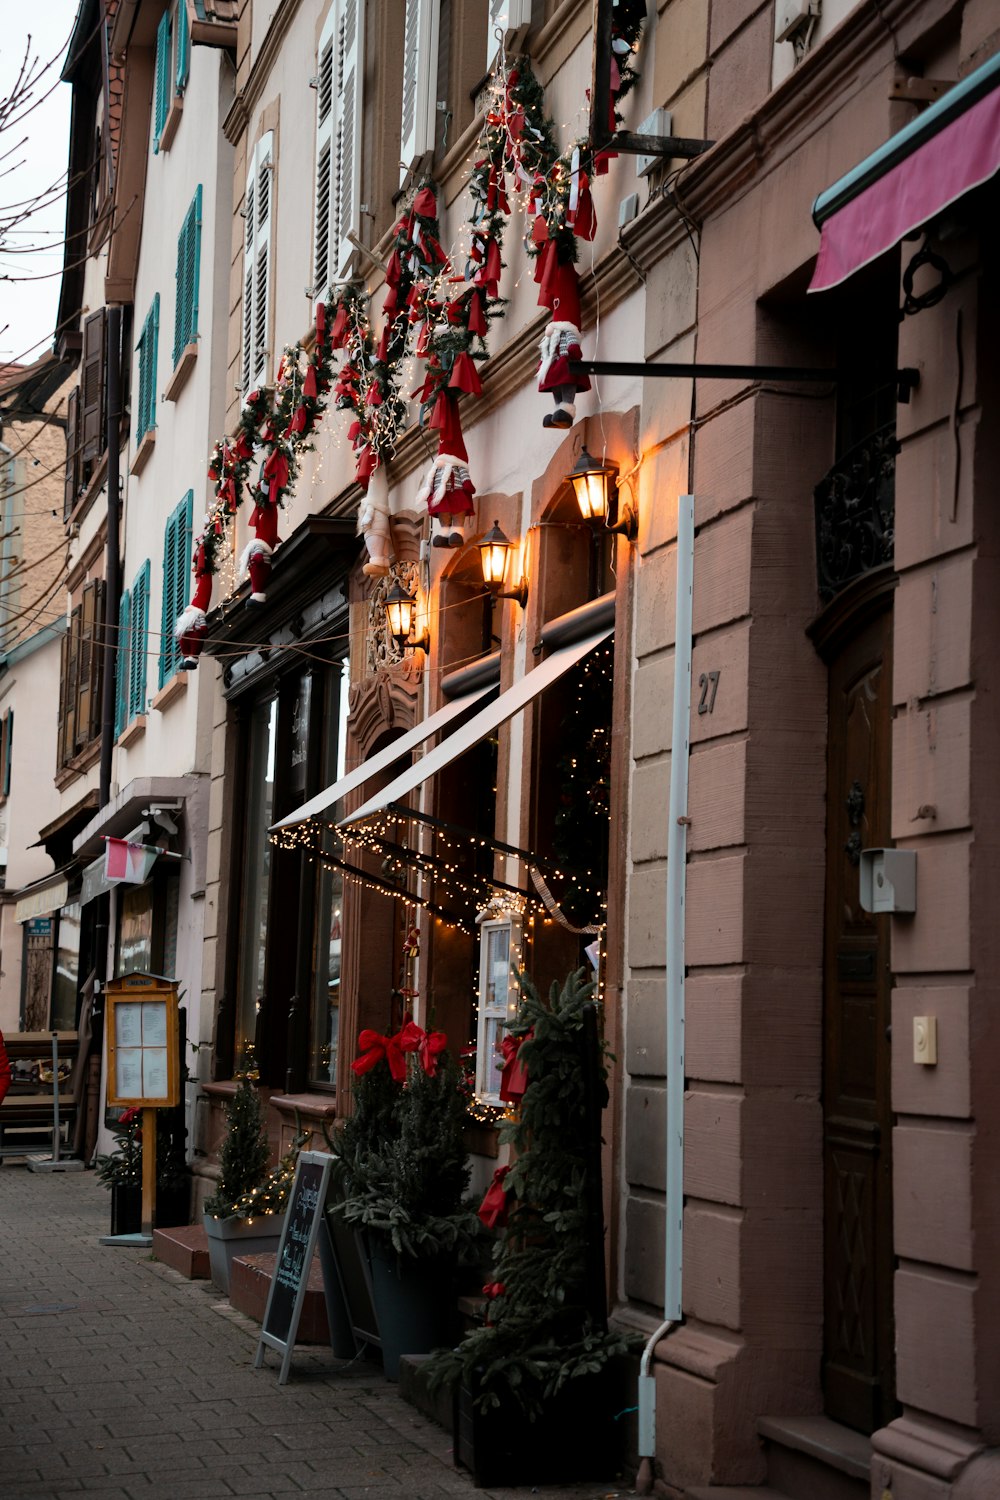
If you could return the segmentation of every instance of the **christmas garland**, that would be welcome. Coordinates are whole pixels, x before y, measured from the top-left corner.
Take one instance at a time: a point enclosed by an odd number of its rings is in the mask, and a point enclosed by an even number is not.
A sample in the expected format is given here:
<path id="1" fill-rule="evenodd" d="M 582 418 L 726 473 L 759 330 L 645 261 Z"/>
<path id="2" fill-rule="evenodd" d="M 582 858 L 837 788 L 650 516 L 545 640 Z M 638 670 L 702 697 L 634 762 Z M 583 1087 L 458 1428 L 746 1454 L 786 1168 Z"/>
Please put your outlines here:
<path id="1" fill-rule="evenodd" d="M 424 363 L 424 378 L 413 394 L 420 402 L 420 423 L 439 433 L 438 453 L 416 496 L 443 528 L 434 543 L 461 543 L 462 535 L 451 528 L 473 510 L 473 490 L 459 414 L 459 395 L 477 397 L 483 391 L 477 365 L 487 357 L 486 333 L 506 304 L 499 294 L 504 234 L 513 199 L 519 196 L 532 220 L 524 244 L 535 265 L 538 299 L 553 315 L 540 346 L 539 390 L 552 392 L 556 408 L 543 419 L 546 426 L 569 427 L 575 419 L 574 393 L 589 388 L 589 380 L 569 374 L 569 362 L 580 357 L 579 290 L 575 267 L 578 239 L 592 239 L 597 228 L 586 165 L 606 171 L 607 152 L 592 160 L 585 140 L 558 154 L 553 123 L 545 114 L 543 90 L 526 59 L 519 59 L 502 78 L 483 124 L 470 183 L 470 246 L 463 274 L 450 276 L 451 264 L 439 241 L 436 194 L 432 182 L 422 183 L 409 211 L 398 220 L 387 270 L 383 330 L 376 344 L 362 291 L 348 283 L 330 306 L 317 304 L 315 341 L 307 354 L 299 344 L 286 348 L 273 389 L 259 388 L 246 397 L 234 435 L 216 443 L 208 467 L 216 495 L 193 547 L 194 592 L 175 628 L 184 668 L 196 667 L 205 636 L 213 581 L 232 519 L 242 502 L 256 454 L 261 456 L 251 521 L 255 534 L 241 558 L 241 569 L 250 573 L 252 602 L 263 602 L 278 534 L 278 511 L 293 492 L 301 460 L 332 392 L 335 407 L 353 413 L 348 435 L 356 457 L 356 480 L 369 492 L 358 522 L 369 550 L 368 574 L 387 573 L 390 555 L 388 489 L 382 460 L 391 454 L 407 410 L 400 389 L 403 362 L 412 351 Z M 615 11 L 612 45 L 612 124 L 618 122 L 617 103 L 635 83 L 634 58 L 646 10 L 641 0 L 621 0 Z M 344 352 L 334 385 L 334 352 Z"/>

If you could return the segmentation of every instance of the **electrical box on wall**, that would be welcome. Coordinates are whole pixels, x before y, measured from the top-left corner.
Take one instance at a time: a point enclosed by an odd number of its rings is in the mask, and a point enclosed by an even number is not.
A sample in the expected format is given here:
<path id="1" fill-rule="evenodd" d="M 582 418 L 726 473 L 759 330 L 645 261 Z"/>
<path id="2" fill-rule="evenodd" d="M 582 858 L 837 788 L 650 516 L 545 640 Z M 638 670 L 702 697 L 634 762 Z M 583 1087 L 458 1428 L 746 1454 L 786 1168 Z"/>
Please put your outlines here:
<path id="1" fill-rule="evenodd" d="M 639 128 L 639 135 L 670 136 L 672 129 L 672 113 L 662 107 L 657 109 L 643 121 Z M 644 176 L 664 160 L 660 155 L 637 155 L 635 159 L 636 176 Z"/>
<path id="2" fill-rule="evenodd" d="M 916 852 L 911 850 L 885 849 L 869 849 L 860 852 L 860 904 L 865 911 L 876 914 L 888 913 L 897 914 L 915 913 L 916 907 Z"/>

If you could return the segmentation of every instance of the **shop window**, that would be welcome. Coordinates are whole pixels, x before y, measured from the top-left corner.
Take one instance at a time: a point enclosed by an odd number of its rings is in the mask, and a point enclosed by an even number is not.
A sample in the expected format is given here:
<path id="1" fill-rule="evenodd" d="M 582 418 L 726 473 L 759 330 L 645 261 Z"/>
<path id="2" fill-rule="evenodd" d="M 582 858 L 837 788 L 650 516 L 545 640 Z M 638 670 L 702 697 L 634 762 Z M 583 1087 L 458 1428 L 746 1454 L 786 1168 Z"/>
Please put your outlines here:
<path id="1" fill-rule="evenodd" d="M 268 334 L 270 314 L 272 274 L 271 237 L 273 203 L 274 135 L 269 131 L 262 136 L 253 151 L 245 187 L 244 212 L 244 266 L 242 360 L 242 389 L 245 397 L 256 385 L 266 381 L 269 367 Z"/>
<path id="2" fill-rule="evenodd" d="M 175 368 L 187 345 L 196 341 L 198 328 L 199 275 L 202 220 L 202 186 L 199 184 L 185 217 L 178 240 L 176 279 L 175 325 L 173 351 L 173 361 Z"/>
<path id="3" fill-rule="evenodd" d="M 175 621 L 186 606 L 191 566 L 194 490 L 190 490 L 171 514 L 166 525 L 164 541 L 161 629 L 159 660 L 159 688 L 163 687 L 179 669 L 180 651 L 174 632 Z"/>
<path id="4" fill-rule="evenodd" d="M 135 439 L 137 446 L 147 431 L 156 428 L 157 368 L 159 318 L 159 293 L 154 297 L 146 317 L 137 347 L 139 372 Z"/>
<path id="5" fill-rule="evenodd" d="M 80 603 L 73 608 L 61 646 L 60 693 L 57 740 L 59 768 L 64 767 L 96 741 L 101 733 L 102 696 L 104 655 L 102 637 L 105 615 L 105 585 L 103 580 L 93 580 L 85 586 Z"/>

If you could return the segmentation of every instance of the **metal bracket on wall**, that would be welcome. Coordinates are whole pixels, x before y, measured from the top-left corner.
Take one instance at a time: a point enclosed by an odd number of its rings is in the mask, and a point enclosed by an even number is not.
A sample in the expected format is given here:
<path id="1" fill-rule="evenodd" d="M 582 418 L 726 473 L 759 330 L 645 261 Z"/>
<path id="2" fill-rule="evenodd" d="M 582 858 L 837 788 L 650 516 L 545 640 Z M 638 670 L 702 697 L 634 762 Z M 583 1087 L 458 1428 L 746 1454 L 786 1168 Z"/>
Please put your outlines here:
<path id="1" fill-rule="evenodd" d="M 828 368 L 775 366 L 771 365 L 679 362 L 656 362 L 589 360 L 569 361 L 570 374 L 577 375 L 615 376 L 630 378 L 722 379 L 830 383 L 838 384 L 850 378 L 850 372 Z M 908 403 L 911 393 L 919 384 L 920 376 L 918 368 L 904 367 L 895 371 L 898 399 L 901 403 Z"/>
<path id="2" fill-rule="evenodd" d="M 612 54 L 612 19 L 615 0 L 597 0 L 595 24 L 591 96 L 590 143 L 594 157 L 607 150 L 626 154 L 691 159 L 707 151 L 715 141 L 669 136 L 642 135 L 624 131 L 614 131 L 609 124 L 613 117 L 610 85 Z"/>

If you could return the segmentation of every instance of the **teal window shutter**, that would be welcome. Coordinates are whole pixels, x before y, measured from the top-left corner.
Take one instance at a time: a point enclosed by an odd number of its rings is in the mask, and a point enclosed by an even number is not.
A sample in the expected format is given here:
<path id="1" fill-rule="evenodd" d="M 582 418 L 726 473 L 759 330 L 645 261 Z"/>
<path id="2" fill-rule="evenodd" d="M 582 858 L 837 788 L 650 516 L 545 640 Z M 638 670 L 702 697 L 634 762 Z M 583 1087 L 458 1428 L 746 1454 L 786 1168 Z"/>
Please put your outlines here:
<path id="1" fill-rule="evenodd" d="M 160 138 L 168 115 L 170 102 L 170 80 L 172 47 L 171 16 L 169 9 L 162 16 L 157 29 L 155 68 L 154 129 L 153 150 L 158 153 Z"/>
<path id="2" fill-rule="evenodd" d="M 130 594 L 127 590 L 122 593 L 119 608 L 117 654 L 115 732 L 116 739 L 122 733 L 128 721 L 128 697 L 130 642 L 130 625 L 131 601 Z"/>
<path id="3" fill-rule="evenodd" d="M 129 690 L 129 722 L 145 711 L 147 674 L 146 659 L 148 636 L 148 611 L 150 564 L 147 559 L 136 578 L 132 590 L 130 631 Z"/>
<path id="4" fill-rule="evenodd" d="M 197 335 L 201 231 L 202 188 L 200 184 L 186 215 L 178 240 L 173 361 L 176 366 L 187 344 L 193 342 Z"/>
<path id="5" fill-rule="evenodd" d="M 177 13 L 177 33 L 176 56 L 175 89 L 178 94 L 183 94 L 187 84 L 189 74 L 190 44 L 187 8 L 187 0 L 178 0 Z"/>
<path id="6" fill-rule="evenodd" d="M 159 292 L 154 297 L 150 315 L 152 319 L 150 361 L 148 388 L 148 400 L 147 429 L 156 427 L 156 392 L 158 349 L 159 311 Z"/>
<path id="7" fill-rule="evenodd" d="M 136 442 L 140 442 L 146 431 L 156 426 L 156 388 L 159 314 L 159 293 L 154 298 L 144 323 L 138 345 L 139 359 L 139 383 L 136 423 Z"/>
<path id="8" fill-rule="evenodd" d="M 191 566 L 194 492 L 190 489 L 168 520 L 165 533 L 164 552 L 161 639 L 159 663 L 159 685 L 161 689 L 178 669 L 180 660 L 179 646 L 174 634 L 175 622 L 187 603 L 186 593 Z"/>

